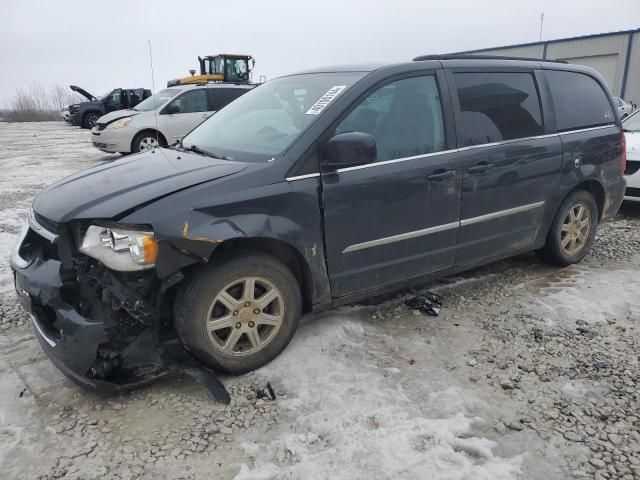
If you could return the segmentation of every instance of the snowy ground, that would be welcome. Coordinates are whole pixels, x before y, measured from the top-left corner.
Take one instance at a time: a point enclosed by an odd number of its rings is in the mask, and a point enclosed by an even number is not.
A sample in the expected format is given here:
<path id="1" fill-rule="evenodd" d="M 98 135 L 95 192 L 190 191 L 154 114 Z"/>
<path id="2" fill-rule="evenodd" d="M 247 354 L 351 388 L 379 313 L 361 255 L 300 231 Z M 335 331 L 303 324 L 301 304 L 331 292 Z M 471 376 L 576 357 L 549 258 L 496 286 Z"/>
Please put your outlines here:
<path id="1" fill-rule="evenodd" d="M 212 402 L 199 386 L 186 378 L 173 378 L 117 398 L 100 398 L 75 387 L 50 364 L 35 340 L 24 312 L 15 305 L 8 259 L 11 245 L 34 194 L 59 177 L 117 157 L 101 154 L 89 145 L 88 132 L 59 123 L 0 124 L 0 362 L 0 469 L 3 478 L 296 479 L 397 479 L 470 480 L 600 478 L 640 480 L 640 378 L 638 325 L 640 306 L 640 208 L 626 207 L 616 221 L 602 226 L 593 253 L 583 264 L 562 270 L 546 267 L 529 254 L 426 286 L 443 294 L 445 306 L 440 317 L 426 317 L 405 307 L 399 297 L 307 317 L 287 351 L 266 367 L 246 376 L 223 379 L 234 399 L 228 408 Z M 275 401 L 258 400 L 254 392 L 270 381 L 278 395 Z"/>

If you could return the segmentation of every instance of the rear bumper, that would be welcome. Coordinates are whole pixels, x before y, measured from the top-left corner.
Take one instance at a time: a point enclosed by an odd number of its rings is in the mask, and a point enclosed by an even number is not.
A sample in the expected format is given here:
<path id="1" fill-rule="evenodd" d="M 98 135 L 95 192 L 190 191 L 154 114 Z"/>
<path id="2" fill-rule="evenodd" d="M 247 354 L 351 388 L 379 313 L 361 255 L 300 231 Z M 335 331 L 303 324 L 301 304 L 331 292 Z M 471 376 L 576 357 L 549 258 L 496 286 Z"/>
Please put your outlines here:
<path id="1" fill-rule="evenodd" d="M 602 218 L 604 220 L 614 217 L 620 208 L 624 199 L 627 184 L 624 178 L 622 176 L 614 182 L 609 183 L 607 186 L 607 195 Z"/>

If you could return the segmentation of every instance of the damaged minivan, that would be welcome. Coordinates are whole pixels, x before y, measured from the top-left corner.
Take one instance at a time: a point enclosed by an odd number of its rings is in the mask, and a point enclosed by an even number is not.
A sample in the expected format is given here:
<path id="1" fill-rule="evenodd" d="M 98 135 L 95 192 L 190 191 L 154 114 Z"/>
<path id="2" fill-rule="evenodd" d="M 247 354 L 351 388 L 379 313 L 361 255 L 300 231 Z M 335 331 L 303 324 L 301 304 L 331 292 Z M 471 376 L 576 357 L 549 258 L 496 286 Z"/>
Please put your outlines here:
<path id="1" fill-rule="evenodd" d="M 190 132 L 176 145 L 137 154 L 75 174 L 56 183 L 38 195 L 11 257 L 18 297 L 32 315 L 35 333 L 47 354 L 62 371 L 84 387 L 111 390 L 138 385 L 171 371 L 177 358 L 185 355 L 203 368 L 237 375 L 258 368 L 275 358 L 291 340 L 303 313 L 351 302 L 530 251 L 561 267 L 578 262 L 589 252 L 599 223 L 616 214 L 624 196 L 625 142 L 613 100 L 602 78 L 590 68 L 535 60 L 427 56 L 402 64 L 318 69 L 274 79 L 246 93 Z"/>

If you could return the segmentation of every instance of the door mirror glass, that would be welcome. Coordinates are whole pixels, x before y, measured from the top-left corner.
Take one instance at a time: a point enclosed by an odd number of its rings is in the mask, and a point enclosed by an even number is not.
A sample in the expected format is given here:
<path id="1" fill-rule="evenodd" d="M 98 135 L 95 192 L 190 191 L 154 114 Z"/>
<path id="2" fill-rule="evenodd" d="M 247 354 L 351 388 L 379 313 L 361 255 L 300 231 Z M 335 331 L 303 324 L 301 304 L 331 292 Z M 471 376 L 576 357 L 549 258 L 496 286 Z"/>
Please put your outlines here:
<path id="1" fill-rule="evenodd" d="M 375 162 L 377 157 L 377 150 L 375 138 L 371 134 L 360 132 L 349 132 L 336 135 L 328 141 L 328 157 L 327 166 L 330 170 L 367 164 Z"/>

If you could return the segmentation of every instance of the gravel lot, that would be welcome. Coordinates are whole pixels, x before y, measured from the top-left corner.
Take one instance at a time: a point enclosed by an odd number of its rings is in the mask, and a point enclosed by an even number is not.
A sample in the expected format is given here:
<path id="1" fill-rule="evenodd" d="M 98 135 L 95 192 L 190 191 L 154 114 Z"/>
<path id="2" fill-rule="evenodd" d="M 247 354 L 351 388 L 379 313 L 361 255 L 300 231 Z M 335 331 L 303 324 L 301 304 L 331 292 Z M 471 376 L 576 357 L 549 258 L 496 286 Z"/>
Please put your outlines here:
<path id="1" fill-rule="evenodd" d="M 444 307 L 439 317 L 427 317 L 404 306 L 401 296 L 308 316 L 288 349 L 268 366 L 246 376 L 222 378 L 233 397 L 228 407 L 213 402 L 199 386 L 187 378 L 174 377 L 120 397 L 102 398 L 75 387 L 49 363 L 33 336 L 26 314 L 15 303 L 8 260 L 11 245 L 34 194 L 53 180 L 118 156 L 103 155 L 90 146 L 87 131 L 54 123 L 0 124 L 2 183 L 0 187 L 0 470 L 3 478 L 126 479 L 132 478 L 235 479 L 558 479 L 578 478 L 640 480 L 640 339 L 638 335 L 640 311 L 640 207 L 626 206 L 614 221 L 601 226 L 592 254 L 581 265 L 559 270 L 540 263 L 534 255 L 524 255 L 425 286 L 444 295 Z M 278 397 L 273 401 L 258 399 L 256 393 L 270 381 Z"/>

